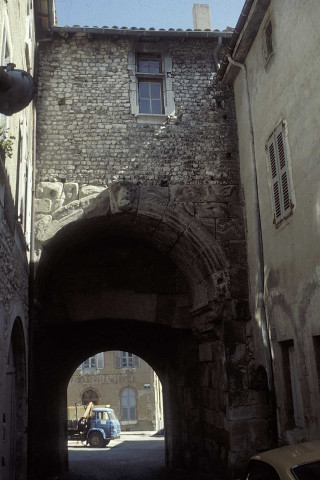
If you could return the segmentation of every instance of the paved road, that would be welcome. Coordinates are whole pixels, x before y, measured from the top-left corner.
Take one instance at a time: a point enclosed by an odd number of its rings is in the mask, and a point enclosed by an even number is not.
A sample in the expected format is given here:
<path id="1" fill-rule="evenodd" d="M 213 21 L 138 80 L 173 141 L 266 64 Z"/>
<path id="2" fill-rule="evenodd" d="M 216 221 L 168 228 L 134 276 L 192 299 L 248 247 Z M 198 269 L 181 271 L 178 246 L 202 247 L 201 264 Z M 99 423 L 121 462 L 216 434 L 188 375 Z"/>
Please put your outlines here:
<path id="1" fill-rule="evenodd" d="M 75 442 L 69 442 L 69 467 L 70 471 L 66 474 L 54 478 L 54 480 L 190 480 L 206 480 L 204 479 L 216 480 L 213 476 L 202 475 L 183 471 L 172 472 L 168 472 L 164 465 L 165 460 L 164 447 L 164 437 L 154 436 L 154 432 L 140 434 L 122 433 L 120 439 L 112 441 L 106 448 L 101 449 L 89 448 Z"/>

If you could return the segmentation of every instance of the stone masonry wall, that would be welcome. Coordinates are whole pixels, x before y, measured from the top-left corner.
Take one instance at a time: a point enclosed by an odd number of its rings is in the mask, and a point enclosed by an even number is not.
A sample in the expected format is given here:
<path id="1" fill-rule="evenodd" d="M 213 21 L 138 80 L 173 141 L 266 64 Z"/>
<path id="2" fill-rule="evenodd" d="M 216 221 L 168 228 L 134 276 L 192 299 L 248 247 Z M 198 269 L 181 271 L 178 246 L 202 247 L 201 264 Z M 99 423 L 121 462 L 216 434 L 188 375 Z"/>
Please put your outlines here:
<path id="1" fill-rule="evenodd" d="M 150 186 L 165 198 L 165 203 L 178 217 L 182 211 L 188 219 L 187 225 L 199 223 L 208 231 L 208 243 L 219 242 L 226 256 L 230 290 L 223 310 L 216 312 L 220 304 L 213 302 L 202 311 L 194 312 L 193 327 L 199 341 L 200 378 L 202 418 L 208 466 L 217 456 L 233 470 L 239 469 L 253 452 L 256 432 L 261 439 L 267 438 L 267 401 L 251 390 L 249 376 L 254 364 L 247 327 L 249 319 L 245 228 L 239 172 L 234 104 L 231 90 L 217 83 L 215 75 L 213 51 L 216 44 L 214 39 L 167 39 L 167 50 L 172 58 L 171 76 L 175 102 L 175 113 L 162 125 L 137 123 L 130 106 L 130 71 L 128 67 L 128 56 L 135 49 L 130 37 L 122 38 L 73 36 L 66 38 L 55 36 L 51 42 L 41 44 L 37 106 L 38 113 L 36 214 L 35 234 L 39 244 L 48 240 L 67 222 L 80 218 L 94 193 L 102 192 L 120 180 L 141 184 L 141 190 Z M 140 197 L 138 212 L 145 207 Z M 223 281 L 220 296 L 225 296 Z"/>
<path id="2" fill-rule="evenodd" d="M 234 106 L 231 90 L 216 84 L 214 71 L 213 52 L 214 44 L 212 40 L 172 40 L 168 47 L 173 60 L 172 77 L 176 108 L 175 115 L 163 125 L 138 124 L 130 111 L 128 54 L 134 48 L 130 39 L 115 40 L 108 38 L 89 39 L 81 37 L 74 37 L 70 39 L 54 38 L 53 43 L 41 44 L 38 95 L 37 181 L 59 180 L 102 185 L 124 178 L 131 181 L 159 185 L 165 183 L 199 184 L 217 182 L 232 184 L 238 183 L 237 144 Z"/>

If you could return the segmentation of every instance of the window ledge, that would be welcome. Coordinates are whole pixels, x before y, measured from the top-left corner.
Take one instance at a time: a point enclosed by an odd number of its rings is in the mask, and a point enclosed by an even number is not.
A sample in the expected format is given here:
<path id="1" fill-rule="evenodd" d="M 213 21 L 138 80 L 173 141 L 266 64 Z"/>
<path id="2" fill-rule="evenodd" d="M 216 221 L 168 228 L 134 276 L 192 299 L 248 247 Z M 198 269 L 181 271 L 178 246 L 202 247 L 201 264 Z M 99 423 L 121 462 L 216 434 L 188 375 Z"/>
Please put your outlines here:
<path id="1" fill-rule="evenodd" d="M 164 114 L 144 114 L 140 113 L 142 114 L 136 114 L 135 116 L 137 120 L 137 123 L 160 124 L 162 124 L 166 122 L 168 118 L 168 115 Z"/>

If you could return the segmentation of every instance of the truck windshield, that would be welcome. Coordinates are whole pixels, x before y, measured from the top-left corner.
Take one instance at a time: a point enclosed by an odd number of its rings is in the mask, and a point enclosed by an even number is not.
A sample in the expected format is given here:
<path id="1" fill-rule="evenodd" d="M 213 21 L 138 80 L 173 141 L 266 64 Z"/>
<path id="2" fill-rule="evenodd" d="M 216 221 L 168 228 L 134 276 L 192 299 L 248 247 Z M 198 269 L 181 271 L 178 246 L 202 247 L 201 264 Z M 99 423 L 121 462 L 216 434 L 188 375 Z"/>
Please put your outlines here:
<path id="1" fill-rule="evenodd" d="M 109 418 L 108 412 L 104 411 L 100 411 L 102 412 L 95 412 L 96 416 L 96 419 L 101 419 L 108 420 Z"/>
<path id="2" fill-rule="evenodd" d="M 111 419 L 116 420 L 117 418 L 114 412 L 113 411 L 109 411 L 110 420 Z"/>

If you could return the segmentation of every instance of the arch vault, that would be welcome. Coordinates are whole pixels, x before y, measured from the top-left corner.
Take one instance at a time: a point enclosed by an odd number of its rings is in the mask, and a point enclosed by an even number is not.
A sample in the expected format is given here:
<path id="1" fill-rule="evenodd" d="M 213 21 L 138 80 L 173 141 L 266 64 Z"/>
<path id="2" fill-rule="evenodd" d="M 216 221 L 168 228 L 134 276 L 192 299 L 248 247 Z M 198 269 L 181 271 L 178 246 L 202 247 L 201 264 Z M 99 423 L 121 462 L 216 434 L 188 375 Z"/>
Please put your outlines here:
<path id="1" fill-rule="evenodd" d="M 45 182 L 37 187 L 37 200 L 43 211 L 50 202 L 50 215 L 43 212 L 37 216 L 36 233 L 37 266 L 34 286 L 35 298 L 32 327 L 31 392 L 30 470 L 33 479 L 60 472 L 67 468 L 66 425 L 66 391 L 68 382 L 74 370 L 80 362 L 99 351 L 116 350 L 131 351 L 146 360 L 157 373 L 163 385 L 165 414 L 166 460 L 169 467 L 185 466 L 200 469 L 225 467 L 236 469 L 240 449 L 245 456 L 253 450 L 254 428 L 267 429 L 266 411 L 256 413 L 260 402 L 254 399 L 249 383 L 252 357 L 246 331 L 248 320 L 246 282 L 243 278 L 244 267 L 239 259 L 231 258 L 229 245 L 216 239 L 195 216 L 187 202 L 177 203 L 167 187 L 145 187 L 127 182 L 118 182 L 106 188 L 89 187 L 80 194 L 77 185 Z M 240 429 L 246 429 L 246 445 L 239 439 Z M 245 406 L 256 407 L 254 418 Z"/>

